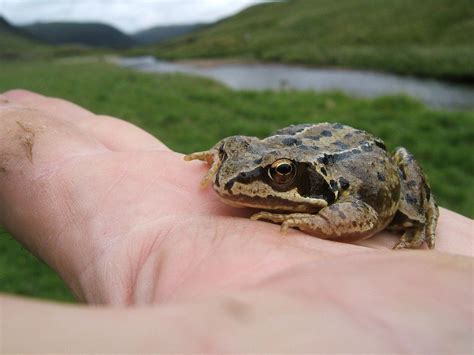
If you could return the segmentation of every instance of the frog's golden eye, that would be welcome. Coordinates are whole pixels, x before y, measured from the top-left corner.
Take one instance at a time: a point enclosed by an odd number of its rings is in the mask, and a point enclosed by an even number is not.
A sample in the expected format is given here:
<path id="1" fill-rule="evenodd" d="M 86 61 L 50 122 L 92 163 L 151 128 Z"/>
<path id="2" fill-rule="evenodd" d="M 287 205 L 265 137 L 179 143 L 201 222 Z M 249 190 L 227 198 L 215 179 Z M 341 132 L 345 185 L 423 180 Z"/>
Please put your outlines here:
<path id="1" fill-rule="evenodd" d="M 296 174 L 296 168 L 295 164 L 291 161 L 287 159 L 279 159 L 272 164 L 268 170 L 268 174 L 271 179 L 278 184 L 287 184 L 293 181 Z"/>

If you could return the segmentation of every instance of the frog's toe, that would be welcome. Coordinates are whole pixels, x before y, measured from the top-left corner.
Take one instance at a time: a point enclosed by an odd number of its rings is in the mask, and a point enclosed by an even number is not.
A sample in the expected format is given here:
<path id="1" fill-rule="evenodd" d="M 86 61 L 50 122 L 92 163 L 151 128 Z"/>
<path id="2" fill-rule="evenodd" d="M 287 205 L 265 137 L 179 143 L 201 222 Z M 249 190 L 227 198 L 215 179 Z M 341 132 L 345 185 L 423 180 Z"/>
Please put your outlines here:
<path id="1" fill-rule="evenodd" d="M 280 233 L 283 234 L 287 234 L 288 232 L 288 228 L 289 230 L 290 226 L 286 221 L 281 224 Z"/>
<path id="2" fill-rule="evenodd" d="M 435 236 L 434 234 L 430 236 L 427 236 L 426 240 L 427 246 L 428 244 L 429 249 L 434 249 L 435 245 Z"/>
<path id="3" fill-rule="evenodd" d="M 266 212 L 262 211 L 254 214 L 250 217 L 250 219 L 256 221 L 256 220 L 267 219 L 271 216 L 271 213 Z"/>
<path id="4" fill-rule="evenodd" d="M 307 214 L 302 214 L 298 213 L 294 214 L 279 214 L 262 211 L 254 214 L 249 218 L 252 220 L 266 220 L 270 221 L 274 223 L 281 223 L 281 227 L 280 232 L 286 234 L 289 228 L 298 227 L 302 226 L 307 224 L 308 216 Z"/>
<path id="5" fill-rule="evenodd" d="M 212 162 L 212 158 L 213 158 L 215 154 L 213 150 L 207 150 L 209 151 L 204 151 L 191 153 L 183 156 L 183 159 L 186 161 L 199 160 L 207 162 Z"/>
<path id="6" fill-rule="evenodd" d="M 415 231 L 410 230 L 405 232 L 398 243 L 392 248 L 396 250 L 405 249 L 416 249 L 420 248 L 425 240 L 425 234 L 423 230 L 419 230 Z"/>
<path id="7" fill-rule="evenodd" d="M 299 221 L 292 219 L 288 219 L 282 222 L 280 232 L 283 234 L 287 234 L 289 228 L 297 227 L 302 223 L 299 223 Z"/>

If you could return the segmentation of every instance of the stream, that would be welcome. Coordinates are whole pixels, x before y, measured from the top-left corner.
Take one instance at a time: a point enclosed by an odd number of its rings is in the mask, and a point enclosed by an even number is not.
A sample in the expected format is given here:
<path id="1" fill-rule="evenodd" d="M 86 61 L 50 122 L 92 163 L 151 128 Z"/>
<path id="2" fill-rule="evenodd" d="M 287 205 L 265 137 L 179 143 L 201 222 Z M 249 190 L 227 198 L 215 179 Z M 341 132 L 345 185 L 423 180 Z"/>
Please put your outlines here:
<path id="1" fill-rule="evenodd" d="M 215 63 L 211 61 L 206 66 L 200 62 L 178 63 L 163 61 L 150 56 L 142 57 L 122 57 L 114 58 L 113 62 L 123 67 L 131 68 L 145 72 L 173 73 L 178 72 L 207 77 L 221 82 L 233 89 L 240 90 L 299 90 L 330 91 L 340 91 L 351 96 L 370 98 L 381 96 L 403 94 L 416 98 L 430 107 L 457 110 L 469 110 L 474 109 L 474 87 L 463 84 L 445 82 L 433 79 L 418 78 L 378 72 L 345 69 L 323 68 L 311 68 L 299 66 L 278 64 Z"/>

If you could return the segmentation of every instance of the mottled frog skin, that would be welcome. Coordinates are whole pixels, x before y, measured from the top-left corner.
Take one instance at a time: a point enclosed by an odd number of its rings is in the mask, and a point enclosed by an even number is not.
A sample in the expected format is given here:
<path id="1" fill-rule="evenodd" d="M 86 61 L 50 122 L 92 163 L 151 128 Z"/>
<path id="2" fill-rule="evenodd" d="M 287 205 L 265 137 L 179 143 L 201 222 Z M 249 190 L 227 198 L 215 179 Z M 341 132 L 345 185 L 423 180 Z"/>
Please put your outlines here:
<path id="1" fill-rule="evenodd" d="M 293 227 L 320 238 L 346 242 L 351 242 L 367 238 L 386 228 L 404 233 L 394 249 L 419 248 L 425 241 L 430 249 L 435 246 L 435 230 L 438 217 L 438 209 L 423 171 L 410 153 L 405 148 L 398 148 L 392 155 L 387 151 L 383 141 L 364 131 L 336 123 L 321 123 L 296 125 L 281 129 L 265 139 L 243 136 L 233 136 L 223 139 L 208 151 L 194 153 L 184 156 L 186 160 L 200 159 L 207 162 L 211 167 L 202 182 L 204 186 L 211 182 L 215 191 L 225 203 L 238 207 L 250 207 L 262 210 L 250 217 L 255 220 L 262 219 L 281 224 L 282 232 Z"/>

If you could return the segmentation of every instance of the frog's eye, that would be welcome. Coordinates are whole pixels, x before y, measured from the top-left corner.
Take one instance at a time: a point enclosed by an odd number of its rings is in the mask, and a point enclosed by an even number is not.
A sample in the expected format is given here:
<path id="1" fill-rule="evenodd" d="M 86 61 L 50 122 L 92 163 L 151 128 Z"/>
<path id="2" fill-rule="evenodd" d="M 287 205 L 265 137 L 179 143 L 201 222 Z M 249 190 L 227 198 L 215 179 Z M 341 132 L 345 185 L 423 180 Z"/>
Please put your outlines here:
<path id="1" fill-rule="evenodd" d="M 268 174 L 271 179 L 278 184 L 287 184 L 293 181 L 296 174 L 296 168 L 295 164 L 291 161 L 287 159 L 279 159 L 272 164 L 268 170 Z"/>

